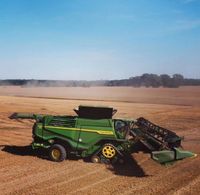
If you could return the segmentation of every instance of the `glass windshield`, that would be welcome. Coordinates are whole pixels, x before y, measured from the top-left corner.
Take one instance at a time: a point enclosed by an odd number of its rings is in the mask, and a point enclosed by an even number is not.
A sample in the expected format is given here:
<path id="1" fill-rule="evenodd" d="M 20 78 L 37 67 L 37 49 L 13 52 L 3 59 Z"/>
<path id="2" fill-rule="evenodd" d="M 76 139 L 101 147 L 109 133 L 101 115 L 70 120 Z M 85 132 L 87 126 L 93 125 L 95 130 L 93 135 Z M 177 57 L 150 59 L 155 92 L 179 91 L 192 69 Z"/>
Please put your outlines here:
<path id="1" fill-rule="evenodd" d="M 128 128 L 126 122 L 121 120 L 116 120 L 115 123 L 115 130 L 117 134 L 119 137 L 120 138 L 125 138 Z"/>

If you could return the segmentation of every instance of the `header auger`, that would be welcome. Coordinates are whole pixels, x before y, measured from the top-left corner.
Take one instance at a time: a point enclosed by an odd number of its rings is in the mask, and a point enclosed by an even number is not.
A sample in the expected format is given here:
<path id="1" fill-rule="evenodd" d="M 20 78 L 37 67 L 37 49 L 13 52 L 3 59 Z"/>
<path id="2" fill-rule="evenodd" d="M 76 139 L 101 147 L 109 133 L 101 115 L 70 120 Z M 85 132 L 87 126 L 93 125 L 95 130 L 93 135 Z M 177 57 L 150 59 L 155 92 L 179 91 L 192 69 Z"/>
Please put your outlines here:
<path id="1" fill-rule="evenodd" d="M 33 136 L 32 149 L 45 148 L 49 150 L 49 155 L 51 160 L 59 162 L 67 158 L 70 153 L 83 158 L 90 158 L 92 162 L 106 162 L 106 163 L 119 161 L 123 161 L 124 157 L 131 154 L 136 143 L 140 142 L 147 148 L 151 154 L 152 159 L 162 164 L 163 164 L 186 158 L 196 156 L 192 152 L 181 150 L 181 140 L 183 139 L 174 132 L 158 126 L 143 118 L 139 118 L 136 120 L 113 119 L 113 115 L 118 111 L 109 107 L 78 106 L 80 107 L 74 110 L 78 116 L 60 116 L 44 115 L 20 113 L 15 113 L 9 117 L 12 119 L 33 119 L 36 121 L 33 126 Z"/>

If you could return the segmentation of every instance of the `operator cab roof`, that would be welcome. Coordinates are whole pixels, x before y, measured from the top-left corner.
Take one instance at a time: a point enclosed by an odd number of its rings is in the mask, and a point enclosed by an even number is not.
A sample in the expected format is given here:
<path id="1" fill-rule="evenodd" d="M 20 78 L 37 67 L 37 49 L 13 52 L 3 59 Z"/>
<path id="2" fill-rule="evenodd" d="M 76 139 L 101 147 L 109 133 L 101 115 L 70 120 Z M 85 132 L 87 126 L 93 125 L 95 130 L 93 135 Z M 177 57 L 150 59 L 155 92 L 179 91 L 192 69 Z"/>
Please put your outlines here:
<path id="1" fill-rule="evenodd" d="M 112 117 L 117 111 L 118 110 L 111 108 L 113 107 L 109 107 L 93 106 L 89 106 L 81 105 L 76 109 L 73 110 L 77 113 L 76 114 L 81 118 L 94 119 L 112 119 Z"/>

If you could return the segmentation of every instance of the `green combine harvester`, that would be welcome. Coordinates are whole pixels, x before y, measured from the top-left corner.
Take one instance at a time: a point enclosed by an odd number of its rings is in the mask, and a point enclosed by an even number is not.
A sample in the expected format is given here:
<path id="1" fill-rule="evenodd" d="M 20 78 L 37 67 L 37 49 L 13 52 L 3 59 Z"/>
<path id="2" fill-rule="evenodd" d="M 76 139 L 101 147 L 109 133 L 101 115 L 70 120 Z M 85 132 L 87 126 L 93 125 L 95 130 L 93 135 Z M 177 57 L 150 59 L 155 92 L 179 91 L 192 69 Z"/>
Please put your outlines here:
<path id="1" fill-rule="evenodd" d="M 164 128 L 158 126 L 143 118 L 139 118 L 136 120 L 113 119 L 113 115 L 118 111 L 109 107 L 78 106 L 80 107 L 74 110 L 78 116 L 59 116 L 45 115 L 31 114 L 15 113 L 10 116 L 11 119 L 33 119 L 36 121 L 33 126 L 33 138 L 32 147 L 33 149 L 44 148 L 48 149 L 50 159 L 57 162 L 60 162 L 68 158 L 70 154 L 83 158 L 90 158 L 92 162 L 98 163 L 102 162 L 106 163 L 123 162 L 126 156 L 131 154 L 135 145 L 139 143 L 145 146 L 151 154 L 152 159 L 162 164 L 168 163 L 190 157 L 194 157 L 196 154 L 181 149 L 181 142 L 182 138 L 175 133 Z"/>

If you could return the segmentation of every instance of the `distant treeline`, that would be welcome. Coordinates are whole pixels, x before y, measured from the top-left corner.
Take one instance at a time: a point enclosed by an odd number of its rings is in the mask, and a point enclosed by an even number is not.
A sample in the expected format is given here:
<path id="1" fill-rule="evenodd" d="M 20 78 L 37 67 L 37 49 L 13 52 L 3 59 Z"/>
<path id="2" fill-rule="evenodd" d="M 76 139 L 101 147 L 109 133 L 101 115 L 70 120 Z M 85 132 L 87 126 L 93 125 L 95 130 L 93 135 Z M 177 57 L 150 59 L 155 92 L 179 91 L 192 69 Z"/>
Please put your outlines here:
<path id="1" fill-rule="evenodd" d="M 148 74 L 146 73 L 141 76 L 131 77 L 129 79 L 113 80 L 103 80 L 89 81 L 83 80 L 79 81 L 73 80 L 34 80 L 18 79 L 0 80 L 0 85 L 3 86 L 8 86 L 10 85 L 26 87 L 36 86 L 41 87 L 41 86 L 46 87 L 81 87 L 102 86 L 125 86 L 140 87 L 144 86 L 145 87 L 165 87 L 176 88 L 180 86 L 200 86 L 200 79 L 191 79 L 185 78 L 180 74 L 175 74 L 172 76 L 170 76 L 166 74 L 159 75 L 153 74 Z"/>
<path id="2" fill-rule="evenodd" d="M 143 86 L 148 87 L 163 87 L 176 88 L 180 86 L 196 86 L 200 85 L 200 79 L 192 79 L 184 78 L 183 75 L 179 74 L 174 74 L 172 77 L 166 74 L 158 75 L 154 74 L 150 74 L 146 73 L 141 76 L 131 77 L 128 79 L 118 80 L 114 80 L 106 82 L 106 85 L 111 86 L 130 86 L 139 87 Z"/>

